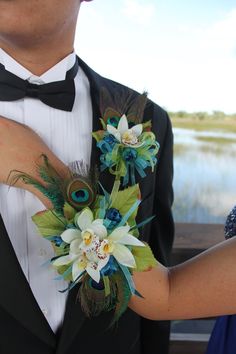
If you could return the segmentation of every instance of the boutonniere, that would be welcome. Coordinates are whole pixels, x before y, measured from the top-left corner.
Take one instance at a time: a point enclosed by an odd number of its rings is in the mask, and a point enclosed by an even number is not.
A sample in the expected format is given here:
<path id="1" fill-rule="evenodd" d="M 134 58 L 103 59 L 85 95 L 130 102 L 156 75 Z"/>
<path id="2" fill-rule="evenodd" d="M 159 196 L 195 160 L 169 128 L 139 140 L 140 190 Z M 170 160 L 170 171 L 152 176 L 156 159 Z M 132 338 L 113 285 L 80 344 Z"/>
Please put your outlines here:
<path id="1" fill-rule="evenodd" d="M 32 219 L 42 236 L 52 243 L 55 253 L 50 262 L 59 274 L 57 279 L 64 279 L 68 281 L 68 288 L 60 291 L 69 291 L 79 283 L 78 295 L 83 310 L 89 316 L 99 315 L 103 311 L 114 310 L 113 324 L 126 309 L 132 295 L 141 296 L 136 289 L 132 277 L 133 271 L 146 271 L 153 267 L 157 264 L 150 248 L 147 244 L 139 240 L 139 228 L 152 220 L 152 216 L 137 225 L 136 217 L 141 200 L 139 185 L 135 183 L 135 169 L 141 177 L 145 176 L 144 170 L 149 166 L 153 168 L 156 163 L 156 156 L 159 146 L 155 139 L 155 135 L 151 131 L 151 122 L 143 123 L 138 117 L 142 115 L 146 101 L 146 95 L 138 98 L 131 107 L 138 109 L 127 115 L 111 108 L 105 109 L 105 114 L 101 120 L 104 129 L 93 134 L 98 143 L 98 147 L 101 151 L 101 169 L 108 168 L 116 176 L 113 187 L 110 193 L 103 188 L 96 168 L 89 169 L 83 162 L 76 162 L 68 166 L 68 178 L 63 180 L 44 154 L 38 166 L 38 173 L 43 182 L 42 183 L 23 173 L 17 173 L 14 177 L 15 181 L 20 178 L 26 183 L 33 185 L 51 201 L 53 208 L 36 213 Z M 121 177 L 125 186 L 130 181 L 132 185 L 120 191 Z"/>
<path id="2" fill-rule="evenodd" d="M 101 172 L 108 168 L 110 173 L 116 176 L 117 179 L 123 178 L 123 187 L 129 184 L 134 185 L 136 182 L 136 174 L 143 178 L 146 176 L 146 171 L 147 167 L 151 167 L 152 173 L 157 162 L 156 156 L 159 149 L 159 145 L 154 134 L 151 130 L 151 121 L 143 122 L 143 114 L 147 101 L 147 95 L 145 94 L 136 97 L 132 103 L 127 109 L 127 113 L 123 113 L 122 110 L 117 110 L 113 108 L 109 107 L 104 110 L 103 115 L 100 119 L 103 129 L 93 133 L 93 137 L 97 140 L 97 147 L 101 150 L 101 155 L 100 159 L 101 163 Z M 104 94 L 108 97 L 108 92 Z"/>

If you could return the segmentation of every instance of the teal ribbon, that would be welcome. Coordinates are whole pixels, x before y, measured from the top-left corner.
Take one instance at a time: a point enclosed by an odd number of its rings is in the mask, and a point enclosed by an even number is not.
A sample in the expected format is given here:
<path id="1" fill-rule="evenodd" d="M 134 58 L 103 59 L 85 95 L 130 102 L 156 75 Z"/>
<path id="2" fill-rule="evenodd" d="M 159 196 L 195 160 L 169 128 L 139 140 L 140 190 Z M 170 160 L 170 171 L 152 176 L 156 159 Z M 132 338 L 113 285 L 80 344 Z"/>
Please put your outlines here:
<path id="1" fill-rule="evenodd" d="M 132 277 L 128 268 L 127 267 L 122 265 L 123 264 L 118 263 L 120 268 L 122 271 L 124 275 L 128 285 L 131 293 L 134 294 L 135 294 L 135 285 Z"/>
<path id="2" fill-rule="evenodd" d="M 53 279 L 56 280 L 61 280 L 65 278 L 66 276 L 70 274 L 72 270 L 72 266 L 69 266 L 71 267 L 67 267 L 69 268 L 62 274 L 55 278 Z"/>

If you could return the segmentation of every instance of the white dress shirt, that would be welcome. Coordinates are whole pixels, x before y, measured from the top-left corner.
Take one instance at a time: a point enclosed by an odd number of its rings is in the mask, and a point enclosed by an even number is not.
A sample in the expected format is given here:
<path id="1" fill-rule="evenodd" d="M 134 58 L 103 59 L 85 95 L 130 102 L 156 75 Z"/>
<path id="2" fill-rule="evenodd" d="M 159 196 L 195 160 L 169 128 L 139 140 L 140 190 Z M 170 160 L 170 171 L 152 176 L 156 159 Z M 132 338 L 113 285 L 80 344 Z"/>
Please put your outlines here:
<path id="1" fill-rule="evenodd" d="M 63 321 L 67 293 L 62 294 L 58 290 L 64 289 L 69 285 L 64 281 L 53 280 L 57 275 L 50 265 L 43 265 L 54 256 L 50 242 L 40 237 L 31 219 L 32 215 L 46 207 L 30 193 L 16 188 L 0 185 L 0 210 L 12 244 L 21 267 L 28 281 L 34 296 L 52 329 L 55 333 Z M 14 102 L 0 102 L 0 115 L 30 126 L 45 142 L 49 147 L 65 164 L 77 160 L 82 160 L 89 165 L 90 161 L 92 139 L 91 135 L 92 129 L 92 107 L 90 95 L 90 88 L 88 79 L 80 67 L 75 79 L 76 94 L 74 106 L 72 112 L 67 112 L 49 107 L 39 100 L 27 97 Z M 55 81 L 64 80 L 66 73 L 75 63 L 75 53 L 69 55 L 41 76 L 37 77 L 23 67 L 0 48 L 0 61 L 6 69 L 23 79 L 35 84 L 49 83 Z"/>

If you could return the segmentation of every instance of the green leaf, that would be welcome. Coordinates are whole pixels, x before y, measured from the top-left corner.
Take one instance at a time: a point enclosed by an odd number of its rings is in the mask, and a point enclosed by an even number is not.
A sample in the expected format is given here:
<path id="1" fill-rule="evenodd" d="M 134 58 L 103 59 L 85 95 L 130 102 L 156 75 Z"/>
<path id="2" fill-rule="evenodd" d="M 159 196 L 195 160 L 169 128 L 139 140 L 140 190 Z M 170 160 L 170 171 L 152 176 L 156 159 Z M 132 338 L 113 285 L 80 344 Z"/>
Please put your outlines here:
<path id="1" fill-rule="evenodd" d="M 103 280 L 104 286 L 105 290 L 104 288 L 105 293 L 105 297 L 109 296 L 111 293 L 110 285 L 110 281 L 108 276 L 103 276 Z"/>
<path id="2" fill-rule="evenodd" d="M 117 208 L 123 217 L 129 210 L 135 202 L 140 196 L 140 192 L 139 185 L 137 184 L 135 185 L 127 188 L 117 193 L 117 196 L 113 202 L 112 200 L 112 207 Z M 135 223 L 135 218 L 137 214 L 138 208 L 132 214 L 128 220 L 129 225 L 134 225 Z"/>
<path id="3" fill-rule="evenodd" d="M 104 130 L 106 131 L 107 129 L 107 125 L 105 121 L 103 120 L 105 119 L 100 118 L 100 121 Z"/>
<path id="4" fill-rule="evenodd" d="M 63 208 L 63 212 L 65 217 L 69 222 L 73 221 L 75 216 L 77 212 L 69 203 L 65 203 Z"/>
<path id="5" fill-rule="evenodd" d="M 140 272 L 149 270 L 151 268 L 155 267 L 158 263 L 153 254 L 151 249 L 148 244 L 145 244 L 145 247 L 133 246 L 132 249 L 132 253 L 135 259 L 136 263 L 136 268 L 133 270 L 137 271 L 141 271 Z"/>
<path id="6" fill-rule="evenodd" d="M 35 223 L 41 235 L 45 237 L 52 236 L 60 235 L 66 228 L 67 224 L 67 220 L 61 216 L 53 210 L 46 210 L 35 214 L 32 218 L 33 222 Z"/>
<path id="7" fill-rule="evenodd" d="M 93 138 L 94 137 L 97 142 L 101 141 L 103 139 L 104 135 L 104 131 L 103 130 L 99 130 L 97 131 L 92 133 Z"/>
<path id="8" fill-rule="evenodd" d="M 68 269 L 71 266 L 69 265 L 70 266 L 66 265 L 62 265 L 64 266 L 57 267 L 53 267 L 57 272 L 60 275 L 64 274 Z M 64 278 L 64 280 L 69 281 L 73 281 L 72 277 L 72 273 L 70 271 Z"/>
<path id="9" fill-rule="evenodd" d="M 147 121 L 142 123 L 143 127 L 143 131 L 148 128 L 151 128 L 152 124 L 151 120 Z"/>

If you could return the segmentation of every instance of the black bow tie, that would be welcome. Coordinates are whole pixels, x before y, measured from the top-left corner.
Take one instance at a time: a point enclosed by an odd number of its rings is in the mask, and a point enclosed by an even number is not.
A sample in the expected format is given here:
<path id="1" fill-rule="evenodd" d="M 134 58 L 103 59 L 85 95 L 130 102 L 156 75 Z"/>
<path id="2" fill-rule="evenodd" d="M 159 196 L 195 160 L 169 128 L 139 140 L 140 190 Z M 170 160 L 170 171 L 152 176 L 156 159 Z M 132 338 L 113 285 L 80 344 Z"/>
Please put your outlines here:
<path id="1" fill-rule="evenodd" d="M 62 110 L 67 111 L 72 111 L 74 103 L 75 97 L 75 88 L 74 79 L 78 71 L 78 62 L 77 58 L 74 65 L 66 74 L 66 79 L 62 81 L 53 82 L 45 84 L 39 85 L 30 83 L 26 80 L 22 79 L 10 72 L 6 70 L 4 66 L 0 63 L 0 101 L 14 101 L 25 97 L 38 98 L 44 103 L 51 107 Z"/>

